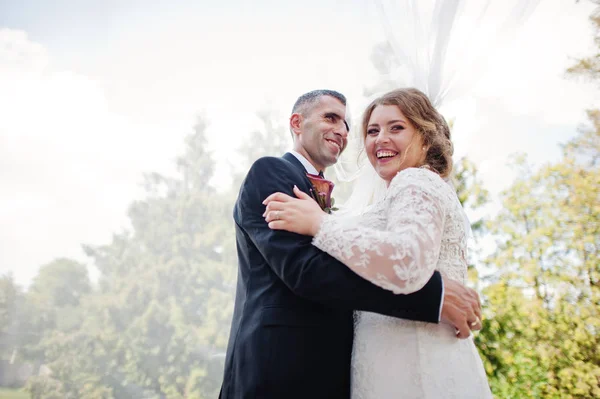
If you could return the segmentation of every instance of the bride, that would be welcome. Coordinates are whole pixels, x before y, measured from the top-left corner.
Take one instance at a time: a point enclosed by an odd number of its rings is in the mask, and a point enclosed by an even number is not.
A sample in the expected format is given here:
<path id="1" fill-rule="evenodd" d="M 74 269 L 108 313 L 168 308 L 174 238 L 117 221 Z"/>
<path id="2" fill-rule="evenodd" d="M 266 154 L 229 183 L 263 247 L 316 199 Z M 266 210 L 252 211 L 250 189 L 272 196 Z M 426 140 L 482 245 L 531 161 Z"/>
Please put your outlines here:
<path id="1" fill-rule="evenodd" d="M 443 180 L 451 173 L 453 148 L 447 123 L 423 93 L 415 89 L 398 89 L 390 92 L 374 100 L 365 110 L 361 127 L 365 151 L 371 165 L 387 186 L 386 196 L 357 217 L 329 215 L 308 195 L 295 188 L 296 199 L 279 192 L 268 197 L 266 217 L 269 227 L 313 236 L 313 245 L 335 257 L 360 276 L 376 285 L 400 295 L 419 291 L 437 269 L 446 277 L 465 283 L 467 270 L 466 249 L 467 231 L 461 205 L 452 187 Z M 449 324 L 431 324 L 393 318 L 368 312 L 357 312 L 352 360 L 352 397 L 356 399 L 421 398 L 492 398 L 481 360 L 472 338 L 460 340 L 456 335 L 461 333 Z M 277 220 L 272 217 L 276 208 Z"/>

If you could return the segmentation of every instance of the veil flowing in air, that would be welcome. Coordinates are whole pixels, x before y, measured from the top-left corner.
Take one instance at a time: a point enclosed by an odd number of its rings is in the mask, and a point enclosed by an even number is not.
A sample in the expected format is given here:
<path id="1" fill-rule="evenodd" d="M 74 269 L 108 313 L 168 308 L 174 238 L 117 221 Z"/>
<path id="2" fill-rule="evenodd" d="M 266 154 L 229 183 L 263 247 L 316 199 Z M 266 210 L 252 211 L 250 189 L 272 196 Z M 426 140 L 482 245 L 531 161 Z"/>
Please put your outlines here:
<path id="1" fill-rule="evenodd" d="M 376 0 L 376 5 L 388 44 L 392 50 L 391 71 L 387 79 L 394 82 L 395 87 L 414 87 L 424 92 L 438 110 L 444 101 L 458 99 L 471 91 L 488 68 L 490 56 L 501 47 L 512 43 L 521 29 L 541 0 Z M 363 150 L 363 141 L 360 129 L 360 119 L 354 119 L 348 147 L 334 168 L 339 181 L 354 181 L 354 187 L 348 200 L 343 204 L 342 212 L 360 213 L 368 206 L 383 196 L 386 190 L 385 184 L 368 162 Z M 368 98 L 365 105 L 384 92 L 380 92 Z"/>

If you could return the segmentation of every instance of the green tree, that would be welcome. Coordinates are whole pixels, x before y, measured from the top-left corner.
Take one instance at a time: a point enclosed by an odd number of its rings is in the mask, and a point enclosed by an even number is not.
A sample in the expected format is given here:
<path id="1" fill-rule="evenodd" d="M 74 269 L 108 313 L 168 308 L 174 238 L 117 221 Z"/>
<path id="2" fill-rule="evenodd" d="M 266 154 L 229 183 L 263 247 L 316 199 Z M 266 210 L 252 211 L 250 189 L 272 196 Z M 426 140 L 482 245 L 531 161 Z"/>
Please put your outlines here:
<path id="1" fill-rule="evenodd" d="M 34 324 L 35 332 L 40 336 L 46 331 L 55 329 L 63 331 L 68 330 L 79 324 L 82 315 L 78 311 L 82 298 L 91 292 L 91 285 L 86 266 L 71 259 L 61 258 L 42 266 L 28 290 L 26 296 L 28 303 L 34 312 L 29 320 Z"/>
<path id="2" fill-rule="evenodd" d="M 589 125 L 581 129 L 578 135 L 564 146 L 562 160 L 534 171 L 527 166 L 525 157 L 518 158 L 519 177 L 503 195 L 503 209 L 488 226 L 497 239 L 497 248 L 487 263 L 498 270 L 484 292 L 486 300 L 484 328 L 476 338 L 495 394 L 499 397 L 548 398 L 583 398 L 600 397 L 600 341 L 598 335 L 600 325 L 600 110 L 588 111 Z M 570 76 L 581 76 L 596 81 L 600 76 L 600 57 L 598 53 L 580 60 L 567 71 Z M 600 49 L 600 7 L 590 16 L 595 32 L 595 44 Z"/>
<path id="3" fill-rule="evenodd" d="M 21 290 L 15 283 L 12 275 L 2 275 L 0 278 L 0 360 L 6 360 L 11 358 L 14 351 L 18 348 L 19 334 L 18 313 L 19 301 L 22 294 Z"/>
<path id="4" fill-rule="evenodd" d="M 600 1 L 596 0 L 589 0 L 593 3 L 599 5 L 594 11 L 590 17 L 590 21 L 592 24 L 594 31 L 594 41 L 596 48 L 594 55 L 580 59 L 566 71 L 570 76 L 580 76 L 593 81 L 600 81 Z"/>
<path id="5" fill-rule="evenodd" d="M 489 191 L 485 187 L 483 182 L 479 175 L 478 169 L 475 163 L 466 157 L 456 160 L 453 166 L 452 181 L 456 189 L 459 200 L 464 207 L 472 211 L 477 211 L 489 203 L 490 199 Z M 485 230 L 484 218 L 471 221 L 471 228 L 475 234 L 483 234 Z"/>
<path id="6" fill-rule="evenodd" d="M 118 398 L 144 397 L 156 398 L 215 397 L 218 392 L 231 313 L 235 270 L 231 254 L 223 251 L 224 246 L 232 247 L 233 229 L 231 214 L 233 199 L 229 193 L 220 194 L 210 184 L 214 169 L 214 160 L 206 148 L 205 121 L 199 118 L 192 134 L 186 138 L 185 152 L 177 160 L 178 176 L 170 177 L 155 173 L 145 176 L 146 197 L 131 204 L 128 214 L 132 229 L 115 235 L 108 245 L 84 247 L 100 274 L 96 290 L 83 298 L 80 306 L 86 316 L 77 329 L 70 331 L 55 330 L 44 338 L 43 351 L 52 375 L 48 378 L 33 379 L 29 390 L 43 396 L 50 393 L 63 397 Z"/>
<path id="7" fill-rule="evenodd" d="M 44 361 L 43 350 L 43 340 L 49 336 L 48 332 L 53 331 L 65 332 L 76 328 L 81 322 L 83 315 L 79 306 L 83 297 L 91 292 L 91 285 L 86 266 L 73 260 L 65 258 L 59 258 L 41 267 L 25 295 L 26 302 L 23 316 L 27 317 L 23 320 L 27 326 L 27 332 L 30 338 L 24 347 L 25 357 L 29 360 L 37 360 L 36 365 Z"/>
<path id="8" fill-rule="evenodd" d="M 498 215 L 488 226 L 497 239 L 497 249 L 487 263 L 498 270 L 491 284 L 484 292 L 487 299 L 485 311 L 486 320 L 484 328 L 477 337 L 495 393 L 501 397 L 516 397 L 581 398 L 600 397 L 600 340 L 597 335 L 600 330 L 600 170 L 600 125 L 597 112 L 591 112 L 592 127 L 585 129 L 564 147 L 564 155 L 561 161 L 532 172 L 523 159 L 517 164 L 520 169 L 519 179 L 503 194 L 503 207 Z"/>

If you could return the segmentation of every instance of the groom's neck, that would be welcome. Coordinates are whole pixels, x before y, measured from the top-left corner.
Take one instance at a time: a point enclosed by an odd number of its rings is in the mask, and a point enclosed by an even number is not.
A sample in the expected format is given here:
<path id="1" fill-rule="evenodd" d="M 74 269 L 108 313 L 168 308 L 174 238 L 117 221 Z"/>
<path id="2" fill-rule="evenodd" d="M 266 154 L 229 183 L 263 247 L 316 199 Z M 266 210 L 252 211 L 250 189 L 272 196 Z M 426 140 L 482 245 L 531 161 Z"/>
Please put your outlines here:
<path id="1" fill-rule="evenodd" d="M 325 172 L 325 167 L 320 165 L 315 162 L 306 149 L 300 145 L 295 145 L 294 147 L 294 151 L 295 151 L 303 156 L 318 172 Z"/>

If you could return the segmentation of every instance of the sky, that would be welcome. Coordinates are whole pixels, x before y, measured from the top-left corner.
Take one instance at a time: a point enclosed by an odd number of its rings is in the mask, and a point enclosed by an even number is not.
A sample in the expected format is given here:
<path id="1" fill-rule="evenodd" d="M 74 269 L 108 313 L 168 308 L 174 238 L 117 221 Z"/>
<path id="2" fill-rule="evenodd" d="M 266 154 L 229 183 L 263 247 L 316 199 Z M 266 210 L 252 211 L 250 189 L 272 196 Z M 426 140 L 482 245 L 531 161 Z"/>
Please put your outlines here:
<path id="1" fill-rule="evenodd" d="M 10 272 L 19 284 L 28 285 L 40 266 L 62 255 L 85 261 L 80 244 L 107 244 L 113 234 L 127 227 L 127 206 L 142 195 L 142 174 L 147 172 L 174 173 L 174 158 L 183 150 L 183 138 L 190 133 L 196 116 L 202 113 L 209 121 L 209 145 L 218 157 L 218 178 L 226 184 L 229 171 L 225 165 L 250 131 L 259 126 L 255 112 L 268 109 L 285 118 L 298 94 L 317 88 L 333 88 L 347 95 L 352 115 L 358 115 L 365 102 L 362 91 L 379 79 L 369 57 L 374 46 L 386 38 L 377 9 L 368 0 L 307 0 L 300 2 L 261 1 L 156 1 L 0 0 L 0 227 L 0 274 Z M 592 32 L 587 19 L 593 7 L 586 1 L 543 0 L 514 40 L 492 55 L 484 76 L 461 98 L 442 107 L 444 114 L 455 121 L 453 134 L 457 156 L 467 155 L 477 163 L 485 184 L 495 196 L 514 179 L 509 163 L 511 153 L 524 152 L 535 165 L 559 159 L 559 144 L 569 140 L 585 120 L 585 110 L 598 105 L 600 89 L 588 83 L 565 77 L 564 70 L 577 58 L 593 53 Z"/>

